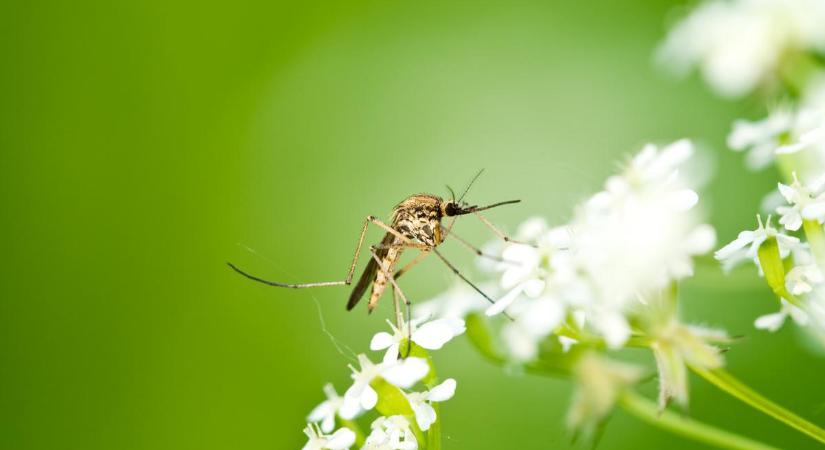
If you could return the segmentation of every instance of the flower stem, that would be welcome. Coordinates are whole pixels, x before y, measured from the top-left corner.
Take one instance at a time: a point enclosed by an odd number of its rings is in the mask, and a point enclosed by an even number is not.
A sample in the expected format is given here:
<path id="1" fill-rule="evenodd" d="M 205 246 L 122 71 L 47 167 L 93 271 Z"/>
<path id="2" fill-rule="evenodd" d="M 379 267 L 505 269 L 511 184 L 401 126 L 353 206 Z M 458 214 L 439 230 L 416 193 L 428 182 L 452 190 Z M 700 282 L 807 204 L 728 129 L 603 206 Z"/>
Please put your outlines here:
<path id="1" fill-rule="evenodd" d="M 354 432 L 356 436 L 356 440 L 355 442 L 356 446 L 363 446 L 365 442 L 365 436 L 359 425 L 355 421 L 343 419 L 339 418 L 341 425 L 348 428 Z"/>
<path id="2" fill-rule="evenodd" d="M 619 398 L 619 405 L 628 412 L 640 419 L 652 425 L 685 437 L 721 448 L 740 450 L 776 450 L 776 448 L 711 426 L 668 410 L 660 412 L 655 403 L 632 391 L 628 390 Z"/>
<path id="3" fill-rule="evenodd" d="M 691 370 L 719 388 L 754 408 L 778 420 L 820 442 L 825 444 L 825 430 L 791 412 L 783 407 L 776 404 L 759 394 L 731 375 L 723 369 L 704 369 L 696 366 L 690 365 Z"/>

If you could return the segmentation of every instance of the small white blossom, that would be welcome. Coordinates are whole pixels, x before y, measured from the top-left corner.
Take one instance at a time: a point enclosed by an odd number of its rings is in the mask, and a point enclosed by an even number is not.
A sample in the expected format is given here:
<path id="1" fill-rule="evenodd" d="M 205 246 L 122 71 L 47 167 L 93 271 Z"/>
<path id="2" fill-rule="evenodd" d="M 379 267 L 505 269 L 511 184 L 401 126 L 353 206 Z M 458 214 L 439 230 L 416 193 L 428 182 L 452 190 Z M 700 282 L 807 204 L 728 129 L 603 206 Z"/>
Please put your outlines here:
<path id="1" fill-rule="evenodd" d="M 412 342 L 428 350 L 437 350 L 453 338 L 461 334 L 466 330 L 464 321 L 460 319 L 449 319 L 445 318 L 428 321 L 424 318 L 419 318 L 403 324 L 400 330 L 391 323 L 389 324 L 394 333 L 380 332 L 374 335 L 370 344 L 370 349 L 374 351 L 386 349 L 384 361 L 389 362 L 398 359 L 401 342 L 411 337 Z"/>
<path id="2" fill-rule="evenodd" d="M 748 259 L 753 260 L 755 264 L 759 267 L 758 250 L 762 243 L 770 237 L 776 238 L 778 245 L 781 259 L 787 257 L 791 250 L 798 246 L 800 242 L 798 238 L 780 233 L 770 225 L 771 217 L 769 216 L 765 224 L 762 223 L 761 217 L 757 215 L 758 227 L 756 230 L 748 230 L 740 232 L 737 238 L 717 251 L 714 256 L 717 260 L 722 261 L 724 270 L 729 271 L 739 263 Z"/>
<path id="3" fill-rule="evenodd" d="M 347 428 L 341 428 L 330 435 L 324 434 L 313 424 L 309 424 L 304 430 L 304 432 L 310 440 L 303 446 L 302 450 L 348 450 L 355 442 L 356 437 L 354 432 Z"/>
<path id="4" fill-rule="evenodd" d="M 405 359 L 377 364 L 372 363 L 364 354 L 359 354 L 358 359 L 361 369 L 357 370 L 351 365 L 353 384 L 345 393 L 345 401 L 357 401 L 364 410 L 369 410 L 374 407 L 378 399 L 377 393 L 370 385 L 373 379 L 380 376 L 390 383 L 399 387 L 409 388 L 429 373 L 429 364 L 423 358 L 410 357 Z"/>
<path id="5" fill-rule="evenodd" d="M 777 108 L 771 112 L 767 118 L 757 121 L 738 120 L 734 122 L 733 128 L 727 139 L 728 146 L 735 151 L 748 151 L 745 161 L 747 166 L 754 171 L 768 166 L 774 161 L 777 150 L 784 144 L 783 139 L 792 132 L 795 121 L 795 116 L 789 108 Z"/>
<path id="6" fill-rule="evenodd" d="M 739 120 L 735 121 L 727 142 L 729 147 L 736 151 L 748 151 L 746 158 L 746 165 L 753 170 L 758 170 L 766 167 L 774 161 L 777 155 L 795 153 L 812 148 L 819 152 L 825 150 L 825 142 L 818 138 L 819 129 L 825 122 L 825 107 L 808 107 L 795 110 L 787 106 L 773 109 L 767 118 L 755 121 Z"/>
<path id="7" fill-rule="evenodd" d="M 781 215 L 779 222 L 788 230 L 795 231 L 802 227 L 803 220 L 815 220 L 821 223 L 825 220 L 825 176 L 821 176 L 807 185 L 802 185 L 794 172 L 793 176 L 794 180 L 790 186 L 778 182 L 778 189 L 783 198 L 788 202 L 789 206 L 779 206 L 776 211 Z"/>
<path id="8" fill-rule="evenodd" d="M 431 405 L 432 402 L 442 402 L 448 400 L 454 396 L 456 385 L 456 380 L 449 378 L 440 384 L 427 391 L 409 393 L 405 394 L 412 409 L 415 415 L 416 421 L 422 431 L 427 431 L 430 427 L 437 419 L 435 410 Z"/>
<path id="9" fill-rule="evenodd" d="M 775 332 L 781 327 L 789 315 L 799 326 L 805 326 L 809 323 L 809 318 L 807 313 L 801 309 L 793 305 L 784 299 L 781 299 L 781 307 L 779 312 L 761 316 L 756 319 L 754 324 L 756 328 Z"/>
<path id="10" fill-rule="evenodd" d="M 747 93 L 759 85 L 774 79 L 784 56 L 809 50 L 822 51 L 825 47 L 825 4 L 820 0 L 714 0 L 704 2 L 671 30 L 658 52 L 658 59 L 677 73 L 687 73 L 694 65 L 698 67 L 707 83 L 719 94 L 730 97 L 736 97 Z"/>
<path id="11" fill-rule="evenodd" d="M 592 352 L 582 356 L 573 369 L 573 373 L 577 386 L 567 417 L 568 426 L 575 430 L 593 431 L 598 424 L 610 413 L 615 403 L 623 391 L 640 380 L 644 372 L 640 367 L 626 363 L 607 359 Z"/>
<path id="12" fill-rule="evenodd" d="M 366 439 L 364 450 L 414 450 L 418 449 L 418 443 L 410 427 L 409 421 L 403 416 L 397 415 L 388 417 L 380 417 L 373 422 L 371 426 L 372 431 Z"/>
<path id="13" fill-rule="evenodd" d="M 809 264 L 793 267 L 786 275 L 786 287 L 793 295 L 798 296 L 812 292 L 815 286 L 821 284 L 825 279 L 821 270 L 817 264 Z"/>
<path id="14" fill-rule="evenodd" d="M 362 410 L 358 401 L 346 401 L 344 397 L 339 396 L 331 383 L 327 383 L 323 389 L 327 399 L 312 410 L 309 414 L 307 420 L 310 422 L 320 422 L 320 428 L 323 432 L 328 433 L 334 430 L 336 413 L 342 418 L 347 420 L 352 419 L 358 415 Z"/>

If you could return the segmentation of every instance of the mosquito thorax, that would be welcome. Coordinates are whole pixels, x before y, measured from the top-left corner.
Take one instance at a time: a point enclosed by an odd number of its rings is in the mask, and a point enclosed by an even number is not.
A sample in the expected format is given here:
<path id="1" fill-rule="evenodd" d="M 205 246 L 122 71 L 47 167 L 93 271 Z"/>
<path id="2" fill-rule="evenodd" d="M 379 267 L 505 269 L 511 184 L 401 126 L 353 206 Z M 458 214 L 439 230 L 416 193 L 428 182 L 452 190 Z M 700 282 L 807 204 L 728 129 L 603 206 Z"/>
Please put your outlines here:
<path id="1" fill-rule="evenodd" d="M 441 227 L 441 219 L 444 215 L 443 207 L 445 203 L 440 197 L 428 194 L 417 194 L 407 198 L 396 206 L 394 210 L 392 226 L 406 237 L 434 247 L 442 242 Z"/>

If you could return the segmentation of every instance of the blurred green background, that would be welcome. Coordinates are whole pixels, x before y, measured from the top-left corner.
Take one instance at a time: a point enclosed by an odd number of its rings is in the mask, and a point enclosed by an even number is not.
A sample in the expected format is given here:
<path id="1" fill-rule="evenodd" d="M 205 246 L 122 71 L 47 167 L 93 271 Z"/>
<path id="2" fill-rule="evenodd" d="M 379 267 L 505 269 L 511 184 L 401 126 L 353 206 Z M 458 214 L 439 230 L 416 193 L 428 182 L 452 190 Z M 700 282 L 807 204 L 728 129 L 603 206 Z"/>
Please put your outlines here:
<path id="1" fill-rule="evenodd" d="M 510 231 L 522 220 L 537 213 L 559 222 L 644 142 L 693 137 L 710 147 L 716 175 L 703 198 L 723 242 L 750 226 L 762 195 L 773 187 L 774 173 L 745 173 L 740 156 L 724 150 L 724 137 L 734 117 L 762 115 L 759 101 L 722 102 L 694 79 L 676 83 L 652 68 L 651 55 L 679 4 L 664 2 L 299 2 L 245 1 L 217 3 L 138 0 L 134 2 L 7 2 L 0 6 L 2 55 L 0 121 L 3 250 L 0 293 L 0 449 L 300 449 L 305 414 L 322 399 L 321 385 L 331 380 L 341 392 L 349 383 L 347 361 L 323 331 L 357 352 L 366 351 L 370 335 L 385 328 L 389 301 L 369 318 L 363 308 L 345 313 L 345 288 L 310 291 L 279 290 L 252 283 L 227 270 L 227 259 L 263 276 L 288 282 L 343 278 L 364 215 L 386 216 L 397 200 L 417 191 L 446 194 L 445 184 L 461 187 L 481 168 L 487 169 L 468 197 L 475 203 L 521 197 L 525 203 L 490 213 L 492 219 Z M 461 338 L 434 355 L 442 375 L 459 379 L 457 396 L 442 407 L 446 449 L 571 448 L 563 421 L 571 391 L 570 382 L 509 373 L 488 364 Z M 699 268 L 703 281 L 687 283 L 684 308 L 688 317 L 747 337 L 727 354 L 731 371 L 769 396 L 818 424 L 825 423 L 822 377 L 825 361 L 805 349 L 791 326 L 772 336 L 752 329 L 753 318 L 776 309 L 775 301 L 756 279 L 754 268 L 740 270 L 728 284 L 713 264 Z M 784 448 L 814 448 L 814 443 L 694 378 L 690 412 L 696 417 Z M 605 449 L 698 448 L 695 443 L 669 435 L 617 411 L 600 444 Z M 424 300 L 447 287 L 453 278 L 431 259 L 402 283 L 413 300 Z M 491 238 L 483 227 L 467 219 L 456 228 L 478 244 Z M 472 274 L 472 257 L 449 242 L 444 251 Z"/>

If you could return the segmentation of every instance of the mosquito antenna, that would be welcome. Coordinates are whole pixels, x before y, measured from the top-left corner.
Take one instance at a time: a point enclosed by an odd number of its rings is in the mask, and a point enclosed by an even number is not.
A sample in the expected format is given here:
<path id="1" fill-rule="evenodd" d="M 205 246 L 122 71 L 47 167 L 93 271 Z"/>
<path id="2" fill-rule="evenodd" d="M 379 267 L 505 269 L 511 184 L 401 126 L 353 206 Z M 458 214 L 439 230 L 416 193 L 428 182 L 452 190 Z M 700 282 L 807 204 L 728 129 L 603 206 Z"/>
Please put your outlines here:
<path id="1" fill-rule="evenodd" d="M 446 185 L 446 187 L 450 193 L 452 202 L 455 203 L 456 199 L 454 190 L 448 185 Z"/>
<path id="2" fill-rule="evenodd" d="M 481 169 L 472 179 L 465 190 L 464 191 L 461 196 L 458 200 L 458 203 L 460 203 L 468 192 L 474 183 L 484 171 L 484 169 Z"/>

